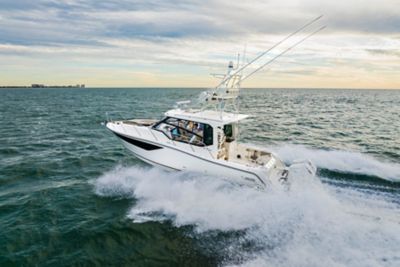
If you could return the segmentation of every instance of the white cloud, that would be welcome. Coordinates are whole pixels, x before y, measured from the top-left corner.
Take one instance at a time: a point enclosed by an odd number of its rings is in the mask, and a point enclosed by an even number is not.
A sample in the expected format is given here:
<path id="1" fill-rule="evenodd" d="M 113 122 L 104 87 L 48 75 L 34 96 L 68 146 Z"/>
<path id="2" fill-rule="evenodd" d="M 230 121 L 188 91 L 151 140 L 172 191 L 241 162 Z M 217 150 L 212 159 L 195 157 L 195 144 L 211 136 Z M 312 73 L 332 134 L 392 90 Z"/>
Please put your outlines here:
<path id="1" fill-rule="evenodd" d="M 392 80 L 393 86 L 400 86 L 400 74 L 397 67 L 400 43 L 399 31 L 400 25 L 400 11 L 397 0 L 366 0 L 328 1 L 304 0 L 280 1 L 276 0 L 235 2 L 226 0 L 194 1 L 83 1 L 77 0 L 24 2 L 5 0 L 0 11 L 0 60 L 7 62 L 13 60 L 30 62 L 45 73 L 48 68 L 58 64 L 60 69 L 73 67 L 70 72 L 107 70 L 113 73 L 124 73 L 127 87 L 133 81 L 123 69 L 128 68 L 137 73 L 148 73 L 143 82 L 165 75 L 183 75 L 181 80 L 209 81 L 207 73 L 224 71 L 227 61 L 236 59 L 236 53 L 241 53 L 246 42 L 248 58 L 255 55 L 304 23 L 320 14 L 325 15 L 321 23 L 329 25 L 327 30 L 309 40 L 273 65 L 271 74 L 281 78 L 281 85 L 285 84 L 285 69 L 288 76 L 294 76 L 298 79 L 309 80 L 311 76 L 320 80 L 327 76 L 339 77 L 351 72 L 357 75 L 364 75 L 369 72 Z M 268 80 L 261 74 L 248 84 L 268 86 Z M 14 65 L 13 69 L 17 74 L 18 68 Z M 13 8 L 12 13 L 6 8 Z"/>

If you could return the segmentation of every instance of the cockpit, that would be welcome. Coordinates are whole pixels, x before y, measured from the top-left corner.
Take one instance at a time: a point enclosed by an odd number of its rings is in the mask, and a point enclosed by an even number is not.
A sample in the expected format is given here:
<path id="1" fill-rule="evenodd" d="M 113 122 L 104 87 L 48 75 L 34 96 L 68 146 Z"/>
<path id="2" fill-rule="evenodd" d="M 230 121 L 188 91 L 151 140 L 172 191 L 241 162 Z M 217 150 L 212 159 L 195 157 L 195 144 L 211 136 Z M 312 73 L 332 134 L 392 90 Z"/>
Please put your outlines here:
<path id="1" fill-rule="evenodd" d="M 169 139 L 180 142 L 187 143 L 198 146 L 209 146 L 213 144 L 213 128 L 208 124 L 187 120 L 170 117 L 167 117 L 154 125 L 153 129 L 157 130 L 165 134 Z"/>

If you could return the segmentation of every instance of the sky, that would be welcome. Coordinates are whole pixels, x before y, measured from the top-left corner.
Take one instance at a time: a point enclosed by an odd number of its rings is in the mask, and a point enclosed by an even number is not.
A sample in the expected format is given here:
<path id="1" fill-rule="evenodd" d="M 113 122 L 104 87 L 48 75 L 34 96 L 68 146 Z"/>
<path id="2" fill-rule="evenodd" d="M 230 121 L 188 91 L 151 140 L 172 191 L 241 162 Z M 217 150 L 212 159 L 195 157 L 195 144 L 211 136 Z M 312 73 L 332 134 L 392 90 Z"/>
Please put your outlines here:
<path id="1" fill-rule="evenodd" d="M 229 61 L 237 62 L 238 54 L 241 62 L 246 62 L 320 14 L 324 17 L 302 33 L 272 51 L 254 69 L 320 26 L 327 25 L 326 29 L 306 41 L 242 84 L 243 87 L 280 88 L 373 88 L 400 89 L 400 1 L 396 0 L 258 0 L 243 1 L 223 0 L 184 1 L 170 0 L 104 0 L 0 0 L 0 85 L 29 85 L 33 83 L 41 83 L 49 85 L 84 84 L 90 87 L 214 87 L 219 81 L 209 73 L 225 73 Z"/>

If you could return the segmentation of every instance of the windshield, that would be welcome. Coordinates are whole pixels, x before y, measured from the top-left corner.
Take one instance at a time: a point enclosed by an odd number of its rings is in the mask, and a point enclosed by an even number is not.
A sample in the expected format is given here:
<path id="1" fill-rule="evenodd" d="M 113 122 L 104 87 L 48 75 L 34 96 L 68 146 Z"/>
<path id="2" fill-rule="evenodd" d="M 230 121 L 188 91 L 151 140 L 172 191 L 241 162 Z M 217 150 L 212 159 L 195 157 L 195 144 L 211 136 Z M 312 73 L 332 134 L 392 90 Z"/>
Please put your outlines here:
<path id="1" fill-rule="evenodd" d="M 154 129 L 162 132 L 170 139 L 181 142 L 188 143 L 199 146 L 208 146 L 213 144 L 213 130 L 210 125 L 193 121 L 186 120 L 168 117 L 156 124 L 153 128 Z"/>

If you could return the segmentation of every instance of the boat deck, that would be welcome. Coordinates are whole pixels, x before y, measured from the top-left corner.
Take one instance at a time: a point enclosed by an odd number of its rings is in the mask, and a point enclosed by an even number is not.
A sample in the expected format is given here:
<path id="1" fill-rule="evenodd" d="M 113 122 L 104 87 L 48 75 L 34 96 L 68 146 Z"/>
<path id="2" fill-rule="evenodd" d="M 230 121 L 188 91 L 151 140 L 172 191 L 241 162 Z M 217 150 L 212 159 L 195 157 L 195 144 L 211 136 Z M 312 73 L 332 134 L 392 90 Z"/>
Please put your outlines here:
<path id="1" fill-rule="evenodd" d="M 226 143 L 219 153 L 218 158 L 222 158 L 228 161 L 244 164 L 251 166 L 263 166 L 269 162 L 273 158 L 271 153 L 253 148 L 245 145 L 234 143 Z"/>

